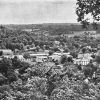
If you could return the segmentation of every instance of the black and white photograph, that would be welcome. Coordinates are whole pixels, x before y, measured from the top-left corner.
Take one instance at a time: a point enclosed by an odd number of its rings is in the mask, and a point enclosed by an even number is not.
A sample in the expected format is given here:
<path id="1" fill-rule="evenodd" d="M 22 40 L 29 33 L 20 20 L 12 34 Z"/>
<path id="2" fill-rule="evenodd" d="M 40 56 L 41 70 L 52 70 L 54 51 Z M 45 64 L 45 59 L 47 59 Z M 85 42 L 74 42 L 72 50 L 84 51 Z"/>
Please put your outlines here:
<path id="1" fill-rule="evenodd" d="M 0 100 L 100 100 L 100 0 L 0 0 Z"/>

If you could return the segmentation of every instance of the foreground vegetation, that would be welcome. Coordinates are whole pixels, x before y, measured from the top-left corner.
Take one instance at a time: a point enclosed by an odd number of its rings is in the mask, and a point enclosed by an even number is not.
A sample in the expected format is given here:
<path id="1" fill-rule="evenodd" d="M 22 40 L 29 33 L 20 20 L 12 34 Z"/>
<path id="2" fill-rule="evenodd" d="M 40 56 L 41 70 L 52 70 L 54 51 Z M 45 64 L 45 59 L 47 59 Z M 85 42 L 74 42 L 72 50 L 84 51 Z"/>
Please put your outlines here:
<path id="1" fill-rule="evenodd" d="M 51 66 L 44 63 L 30 65 L 24 62 L 19 61 L 17 58 L 16 56 L 13 60 L 5 58 L 4 59 L 0 61 L 0 99 L 3 100 L 99 100 L 100 98 L 100 79 L 99 72 L 100 74 L 100 69 L 96 63 L 96 65 L 90 62 L 87 66 L 75 65 L 74 65 L 66 59 L 64 63 L 63 64 L 63 69 L 62 69 L 55 64 L 56 65 Z M 60 60 L 64 61 L 64 57 Z"/>

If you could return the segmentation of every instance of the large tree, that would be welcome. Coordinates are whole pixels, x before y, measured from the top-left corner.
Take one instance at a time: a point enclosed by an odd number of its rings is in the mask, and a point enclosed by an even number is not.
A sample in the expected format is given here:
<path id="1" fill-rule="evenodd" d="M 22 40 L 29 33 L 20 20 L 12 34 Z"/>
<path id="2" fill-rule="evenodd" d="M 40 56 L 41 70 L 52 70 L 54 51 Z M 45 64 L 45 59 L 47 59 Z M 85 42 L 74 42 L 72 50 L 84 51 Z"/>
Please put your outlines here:
<path id="1" fill-rule="evenodd" d="M 88 24 L 89 26 L 90 20 L 90 18 L 89 17 L 90 15 L 93 23 L 91 24 L 93 24 L 93 28 L 95 28 L 96 30 L 97 26 L 97 22 L 100 21 L 100 0 L 77 0 L 77 1 L 76 5 L 77 3 L 76 13 L 78 17 L 77 21 L 78 20 L 79 23 L 80 21 L 83 25 L 83 28 L 87 28 Z"/>
<path id="2" fill-rule="evenodd" d="M 99 65 L 100 63 L 100 49 L 97 53 L 96 58 L 95 56 L 95 60 Z"/>

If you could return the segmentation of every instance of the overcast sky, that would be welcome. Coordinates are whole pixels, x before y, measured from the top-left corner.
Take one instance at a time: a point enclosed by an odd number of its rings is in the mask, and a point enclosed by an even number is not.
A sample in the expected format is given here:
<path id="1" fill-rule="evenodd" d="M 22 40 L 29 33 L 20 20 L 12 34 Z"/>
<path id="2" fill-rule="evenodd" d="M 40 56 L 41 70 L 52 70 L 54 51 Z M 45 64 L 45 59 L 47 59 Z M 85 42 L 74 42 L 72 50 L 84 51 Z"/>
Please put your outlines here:
<path id="1" fill-rule="evenodd" d="M 43 23 L 76 23 L 77 21 L 77 17 L 75 13 L 76 4 L 76 0 L 0 0 L 0 24 L 26 24 Z"/>

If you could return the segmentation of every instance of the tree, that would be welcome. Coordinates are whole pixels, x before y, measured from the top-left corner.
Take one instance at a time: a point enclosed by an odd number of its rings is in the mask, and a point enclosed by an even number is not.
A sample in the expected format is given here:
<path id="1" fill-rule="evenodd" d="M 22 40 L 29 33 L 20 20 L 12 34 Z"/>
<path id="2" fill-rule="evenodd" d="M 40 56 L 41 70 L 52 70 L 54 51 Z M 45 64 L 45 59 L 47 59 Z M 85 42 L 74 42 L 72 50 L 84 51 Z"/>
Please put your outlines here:
<path id="1" fill-rule="evenodd" d="M 6 83 L 7 82 L 7 78 L 5 76 L 4 77 L 2 73 L 0 73 L 0 85 L 2 85 Z"/>
<path id="2" fill-rule="evenodd" d="M 73 58 L 71 56 L 67 58 L 67 61 L 73 63 Z"/>
<path id="3" fill-rule="evenodd" d="M 10 59 L 4 58 L 0 61 L 0 72 L 5 74 L 6 77 L 7 75 L 8 68 L 9 69 L 13 69 L 12 62 Z"/>
<path id="4" fill-rule="evenodd" d="M 82 53 L 84 54 L 86 52 L 86 48 L 82 48 Z"/>
<path id="5" fill-rule="evenodd" d="M 21 67 L 21 63 L 22 63 L 18 58 L 16 55 L 12 60 L 12 63 L 13 69 L 17 69 Z"/>
<path id="6" fill-rule="evenodd" d="M 70 50 L 66 47 L 64 50 L 65 53 L 68 53 L 69 51 Z"/>
<path id="7" fill-rule="evenodd" d="M 27 53 L 26 53 L 22 56 L 26 59 L 30 58 L 30 55 Z"/>
<path id="8" fill-rule="evenodd" d="M 60 59 L 60 63 L 63 64 L 67 61 L 67 56 L 66 55 L 62 55 Z"/>
<path id="9" fill-rule="evenodd" d="M 12 81 L 17 81 L 18 77 L 16 73 L 14 73 L 14 70 L 10 69 L 7 71 L 7 76 L 9 83 L 14 82 Z"/>
<path id="10" fill-rule="evenodd" d="M 61 50 L 58 49 L 60 48 L 55 47 L 51 49 L 53 50 L 52 51 L 56 52 Z"/>
<path id="11" fill-rule="evenodd" d="M 79 55 L 75 52 L 70 52 L 70 55 L 74 57 L 72 58 L 77 58 L 78 56 Z"/>
<path id="12" fill-rule="evenodd" d="M 80 21 L 83 25 L 83 28 L 87 28 L 90 23 L 90 20 L 92 18 L 93 22 L 92 20 L 93 24 L 92 24 L 94 29 L 97 29 L 97 23 L 95 22 L 100 21 L 100 5 L 99 7 L 100 3 L 100 0 L 77 0 L 77 1 L 76 5 L 77 3 L 76 13 L 78 17 L 77 21 L 78 20 L 79 23 Z M 90 19 L 89 17 L 87 16 L 91 15 L 91 17 Z"/>
<path id="13" fill-rule="evenodd" d="M 87 77 L 91 77 L 93 74 L 92 68 L 90 67 L 85 67 L 83 71 L 86 78 Z"/>
<path id="14" fill-rule="evenodd" d="M 4 55 L 3 54 L 2 50 L 1 52 L 0 50 L 0 56 Z"/>
<path id="15" fill-rule="evenodd" d="M 93 54 L 90 56 L 93 58 L 95 58 L 95 55 Z"/>
<path id="16" fill-rule="evenodd" d="M 53 51 L 51 49 L 49 52 L 50 57 L 53 53 Z"/>

